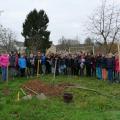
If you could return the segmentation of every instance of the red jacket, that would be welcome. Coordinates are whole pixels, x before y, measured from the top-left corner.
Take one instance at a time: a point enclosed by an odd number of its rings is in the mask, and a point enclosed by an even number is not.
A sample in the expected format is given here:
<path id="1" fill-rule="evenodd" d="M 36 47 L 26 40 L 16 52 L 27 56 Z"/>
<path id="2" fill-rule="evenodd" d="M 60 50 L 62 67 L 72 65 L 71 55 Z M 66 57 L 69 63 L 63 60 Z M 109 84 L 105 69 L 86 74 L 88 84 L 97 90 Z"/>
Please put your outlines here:
<path id="1" fill-rule="evenodd" d="M 115 59 L 115 70 L 116 72 L 120 72 L 120 61 L 118 57 L 116 58 Z"/>

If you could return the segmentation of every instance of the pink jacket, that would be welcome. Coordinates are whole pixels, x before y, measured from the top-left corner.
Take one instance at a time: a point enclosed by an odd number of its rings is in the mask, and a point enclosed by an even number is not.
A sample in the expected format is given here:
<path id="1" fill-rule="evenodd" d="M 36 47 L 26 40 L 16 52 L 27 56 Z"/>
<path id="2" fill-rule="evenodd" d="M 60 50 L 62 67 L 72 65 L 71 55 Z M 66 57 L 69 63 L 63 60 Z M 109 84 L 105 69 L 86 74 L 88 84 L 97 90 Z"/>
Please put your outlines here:
<path id="1" fill-rule="evenodd" d="M 118 56 L 115 60 L 115 70 L 116 72 L 120 72 L 120 66 L 119 63 L 120 65 L 119 60 Z"/>
<path id="2" fill-rule="evenodd" d="M 7 67 L 9 64 L 9 55 L 7 54 L 2 54 L 0 57 L 0 66 L 5 67 Z"/>

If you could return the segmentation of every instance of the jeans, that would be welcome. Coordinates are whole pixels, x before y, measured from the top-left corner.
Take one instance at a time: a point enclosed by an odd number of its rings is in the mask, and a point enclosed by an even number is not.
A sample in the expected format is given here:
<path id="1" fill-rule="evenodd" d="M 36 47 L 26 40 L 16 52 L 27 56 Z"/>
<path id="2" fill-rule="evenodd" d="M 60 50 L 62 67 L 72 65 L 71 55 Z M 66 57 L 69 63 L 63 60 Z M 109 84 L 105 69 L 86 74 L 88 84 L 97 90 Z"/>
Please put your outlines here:
<path id="1" fill-rule="evenodd" d="M 59 68 L 59 72 L 60 74 L 64 74 L 64 65 L 60 65 Z"/>
<path id="2" fill-rule="evenodd" d="M 120 82 L 120 74 L 117 70 L 115 73 L 114 82 Z"/>
<path id="3" fill-rule="evenodd" d="M 30 67 L 32 68 L 29 68 L 30 74 L 30 76 L 34 76 L 35 71 L 34 73 L 34 67 Z"/>
<path id="4" fill-rule="evenodd" d="M 14 78 L 16 74 L 16 72 L 15 67 L 10 67 L 10 75 L 14 80 Z"/>
<path id="5" fill-rule="evenodd" d="M 20 68 L 21 76 L 21 77 L 25 77 L 25 68 Z"/>
<path id="6" fill-rule="evenodd" d="M 7 67 L 3 67 L 1 68 L 2 70 L 2 80 L 5 81 L 7 80 Z"/>
<path id="7" fill-rule="evenodd" d="M 91 76 L 94 77 L 96 76 L 96 70 L 97 69 L 93 68 L 91 70 Z"/>
<path id="8" fill-rule="evenodd" d="M 46 65 L 44 63 L 42 66 L 42 73 L 45 74 L 46 72 Z"/>
<path id="9" fill-rule="evenodd" d="M 111 83 L 113 80 L 113 69 L 108 69 L 108 79 Z"/>
<path id="10" fill-rule="evenodd" d="M 69 75 L 70 77 L 71 73 L 71 67 L 67 67 L 67 75 Z"/>
<path id="11" fill-rule="evenodd" d="M 90 65 L 86 65 L 86 74 L 89 78 L 91 75 L 91 66 Z"/>
<path id="12" fill-rule="evenodd" d="M 98 79 L 101 80 L 102 80 L 102 71 L 100 67 L 96 67 L 96 74 Z"/>
<path id="13" fill-rule="evenodd" d="M 80 68 L 80 76 L 84 76 L 84 68 Z"/>

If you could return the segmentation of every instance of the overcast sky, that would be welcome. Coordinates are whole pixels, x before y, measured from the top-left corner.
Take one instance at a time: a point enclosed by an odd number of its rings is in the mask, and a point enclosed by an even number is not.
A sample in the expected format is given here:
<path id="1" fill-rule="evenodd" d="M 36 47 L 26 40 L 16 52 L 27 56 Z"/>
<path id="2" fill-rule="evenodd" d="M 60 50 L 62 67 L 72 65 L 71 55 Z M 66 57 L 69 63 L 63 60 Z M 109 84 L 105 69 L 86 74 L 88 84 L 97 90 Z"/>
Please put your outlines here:
<path id="1" fill-rule="evenodd" d="M 63 36 L 65 36 L 67 38 L 75 38 L 77 35 L 80 41 L 82 41 L 88 36 L 85 36 L 84 25 L 87 24 L 88 16 L 90 16 L 97 6 L 99 6 L 102 0 L 0 0 L 0 10 L 4 10 L 0 17 L 0 24 L 1 24 L 5 27 L 12 29 L 16 34 L 18 40 L 20 41 L 24 41 L 24 39 L 21 35 L 22 29 L 22 25 L 25 20 L 26 16 L 29 12 L 35 8 L 38 10 L 43 9 L 45 10 L 48 16 L 50 21 L 48 29 L 52 32 L 51 33 L 50 39 L 54 42 L 52 43 L 57 44 L 58 40 L 59 39 Z M 120 2 L 120 0 L 113 0 L 119 2 Z"/>

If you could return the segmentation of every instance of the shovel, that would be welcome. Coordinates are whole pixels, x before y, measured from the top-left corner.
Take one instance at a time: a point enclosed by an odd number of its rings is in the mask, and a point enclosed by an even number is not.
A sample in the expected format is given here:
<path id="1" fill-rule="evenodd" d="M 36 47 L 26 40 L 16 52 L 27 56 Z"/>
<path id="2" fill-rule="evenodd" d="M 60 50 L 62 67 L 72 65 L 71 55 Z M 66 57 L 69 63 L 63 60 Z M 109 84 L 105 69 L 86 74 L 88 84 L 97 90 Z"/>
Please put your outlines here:
<path id="1" fill-rule="evenodd" d="M 48 98 L 43 94 L 45 93 L 42 93 L 40 94 L 33 90 L 27 87 L 24 88 L 34 93 L 35 94 L 37 99 L 42 100 L 46 100 Z"/>
<path id="2" fill-rule="evenodd" d="M 24 100 L 31 100 L 32 98 L 32 96 L 31 95 L 27 95 L 23 89 L 21 87 L 20 89 L 23 94 L 25 96 L 21 98 Z"/>

